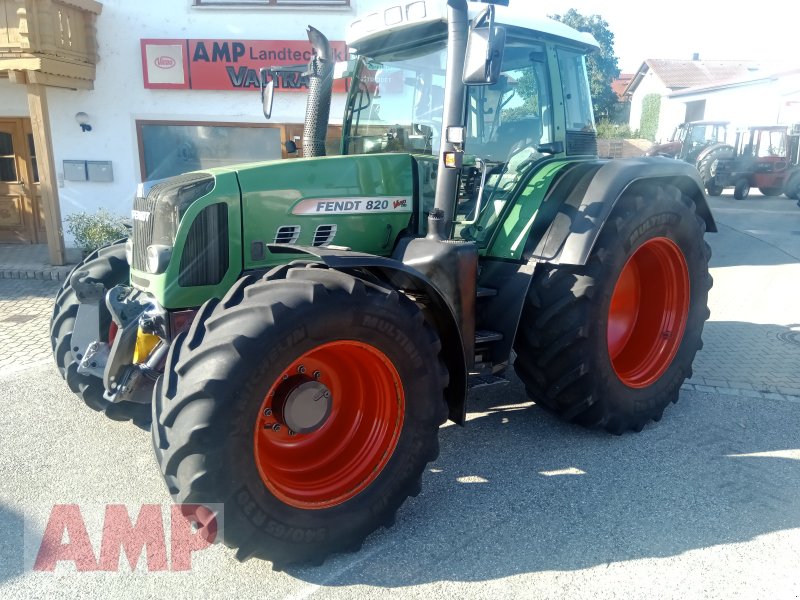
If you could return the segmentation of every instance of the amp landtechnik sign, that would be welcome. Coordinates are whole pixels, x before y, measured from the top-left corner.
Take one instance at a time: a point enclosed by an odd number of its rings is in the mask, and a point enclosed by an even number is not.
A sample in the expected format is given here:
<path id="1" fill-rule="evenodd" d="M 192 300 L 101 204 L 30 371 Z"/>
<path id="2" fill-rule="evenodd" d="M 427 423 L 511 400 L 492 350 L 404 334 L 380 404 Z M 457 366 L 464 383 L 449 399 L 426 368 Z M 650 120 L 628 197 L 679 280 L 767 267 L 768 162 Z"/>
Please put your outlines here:
<path id="1" fill-rule="evenodd" d="M 310 42 L 299 40 L 277 41 L 243 40 L 182 39 L 141 39 L 141 46 L 144 87 L 150 89 L 215 90 L 251 90 L 259 87 L 259 69 L 266 67 L 308 64 L 313 55 Z M 308 88 L 299 73 L 277 73 L 276 89 L 282 91 L 304 91 Z M 347 51 L 345 41 L 333 41 L 331 47 L 337 62 L 347 60 Z M 337 82 L 336 91 L 344 91 L 343 82 Z"/>

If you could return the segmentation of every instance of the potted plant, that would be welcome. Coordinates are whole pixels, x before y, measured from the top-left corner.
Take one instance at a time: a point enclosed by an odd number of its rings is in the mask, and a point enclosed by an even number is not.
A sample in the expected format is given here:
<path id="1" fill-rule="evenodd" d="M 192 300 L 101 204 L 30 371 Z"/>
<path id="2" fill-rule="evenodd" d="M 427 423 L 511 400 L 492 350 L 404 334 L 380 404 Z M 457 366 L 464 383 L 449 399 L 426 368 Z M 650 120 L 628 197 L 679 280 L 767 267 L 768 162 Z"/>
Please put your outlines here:
<path id="1" fill-rule="evenodd" d="M 94 213 L 80 212 L 71 214 L 66 217 L 67 231 L 73 236 L 76 246 L 80 248 L 85 256 L 96 249 L 129 235 L 123 218 L 102 208 Z"/>

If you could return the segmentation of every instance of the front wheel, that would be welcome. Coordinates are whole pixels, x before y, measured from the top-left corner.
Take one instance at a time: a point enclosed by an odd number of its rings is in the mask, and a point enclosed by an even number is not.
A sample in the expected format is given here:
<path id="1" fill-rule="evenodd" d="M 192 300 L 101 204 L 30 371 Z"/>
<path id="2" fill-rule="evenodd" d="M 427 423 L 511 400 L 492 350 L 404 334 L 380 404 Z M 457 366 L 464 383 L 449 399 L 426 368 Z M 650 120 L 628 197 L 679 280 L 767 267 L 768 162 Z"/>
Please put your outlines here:
<path id="1" fill-rule="evenodd" d="M 767 196 L 778 196 L 782 193 L 782 189 L 779 187 L 758 187 L 759 191 L 762 195 Z"/>
<path id="2" fill-rule="evenodd" d="M 738 180 L 735 184 L 734 189 L 734 198 L 737 200 L 741 200 L 745 199 L 749 196 L 750 190 L 750 185 L 748 180 L 744 178 Z"/>
<path id="3" fill-rule="evenodd" d="M 517 334 L 515 368 L 533 400 L 568 421 L 603 428 L 613 433 L 640 429 L 650 420 L 659 420 L 666 406 L 677 400 L 681 383 L 690 375 L 694 355 L 701 347 L 702 326 L 709 315 L 707 299 L 712 280 L 707 269 L 711 251 L 703 239 L 706 223 L 696 214 L 694 202 L 672 186 L 640 185 L 619 200 L 596 243 L 586 266 L 542 265 L 534 275 Z"/>
<path id="4" fill-rule="evenodd" d="M 706 190 L 709 196 L 714 197 L 719 197 L 722 193 L 724 189 L 721 185 L 717 185 L 713 180 L 706 184 Z"/>
<path id="5" fill-rule="evenodd" d="M 174 498 L 180 502 L 225 507 L 221 541 L 237 550 L 238 559 L 254 556 L 272 561 L 276 568 L 299 562 L 320 562 L 332 552 L 356 550 L 372 531 L 393 521 L 395 512 L 407 497 L 418 494 L 425 465 L 438 456 L 438 428 L 448 414 L 443 395 L 448 376 L 439 354 L 442 344 L 415 304 L 395 290 L 334 271 L 318 268 L 292 268 L 284 280 L 240 281 L 221 302 L 210 301 L 201 309 L 189 331 L 177 337 L 170 350 L 165 372 L 153 395 L 153 443 L 162 473 Z"/>

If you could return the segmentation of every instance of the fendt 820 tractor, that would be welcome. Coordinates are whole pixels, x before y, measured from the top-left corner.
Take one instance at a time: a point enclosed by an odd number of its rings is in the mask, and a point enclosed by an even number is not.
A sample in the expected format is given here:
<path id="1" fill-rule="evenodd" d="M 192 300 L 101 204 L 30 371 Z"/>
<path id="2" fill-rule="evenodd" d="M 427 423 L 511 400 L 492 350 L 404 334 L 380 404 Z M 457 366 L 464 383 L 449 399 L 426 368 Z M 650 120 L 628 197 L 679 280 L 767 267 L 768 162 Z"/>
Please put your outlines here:
<path id="1" fill-rule="evenodd" d="M 270 559 L 277 568 L 296 562 L 318 563 L 333 552 L 357 550 L 370 532 L 390 524 L 405 498 L 418 494 L 426 464 L 438 457 L 438 428 L 448 418 L 463 425 L 468 387 L 496 382 L 511 363 L 532 400 L 568 421 L 613 432 L 638 431 L 676 401 L 700 345 L 711 281 L 704 232 L 716 230 L 696 169 L 685 163 L 664 158 L 599 161 L 584 56 L 597 47 L 592 37 L 554 21 L 533 18 L 499 0 L 482 4 L 458 0 L 403 0 L 355 21 L 346 40 L 354 56 L 342 73 L 350 80 L 340 156 L 322 156 L 334 68 L 322 37 L 312 32 L 318 51 L 309 68 L 309 104 L 302 158 L 199 171 L 161 182 L 134 201 L 132 237 L 90 255 L 59 292 L 52 321 L 53 353 L 67 384 L 91 406 L 115 418 L 144 422 L 151 408 L 154 453 L 174 500 L 225 512 L 217 540 L 237 550 L 237 557 Z"/>

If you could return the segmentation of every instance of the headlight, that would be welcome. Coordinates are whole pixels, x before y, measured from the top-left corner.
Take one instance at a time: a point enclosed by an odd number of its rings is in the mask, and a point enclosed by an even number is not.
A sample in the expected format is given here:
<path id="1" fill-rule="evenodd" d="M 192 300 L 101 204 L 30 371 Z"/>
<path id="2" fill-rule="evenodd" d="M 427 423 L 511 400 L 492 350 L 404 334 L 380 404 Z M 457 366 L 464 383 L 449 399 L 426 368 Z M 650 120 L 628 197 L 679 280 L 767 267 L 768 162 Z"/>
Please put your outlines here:
<path id="1" fill-rule="evenodd" d="M 146 268 L 148 273 L 155 274 L 163 273 L 166 269 L 170 259 L 172 251 L 172 247 L 161 245 L 151 245 L 147 247 L 146 254 Z"/>
<path id="2" fill-rule="evenodd" d="M 125 247 L 125 251 L 126 259 L 129 265 L 133 266 L 133 241 L 129 238 L 126 242 Z"/>

